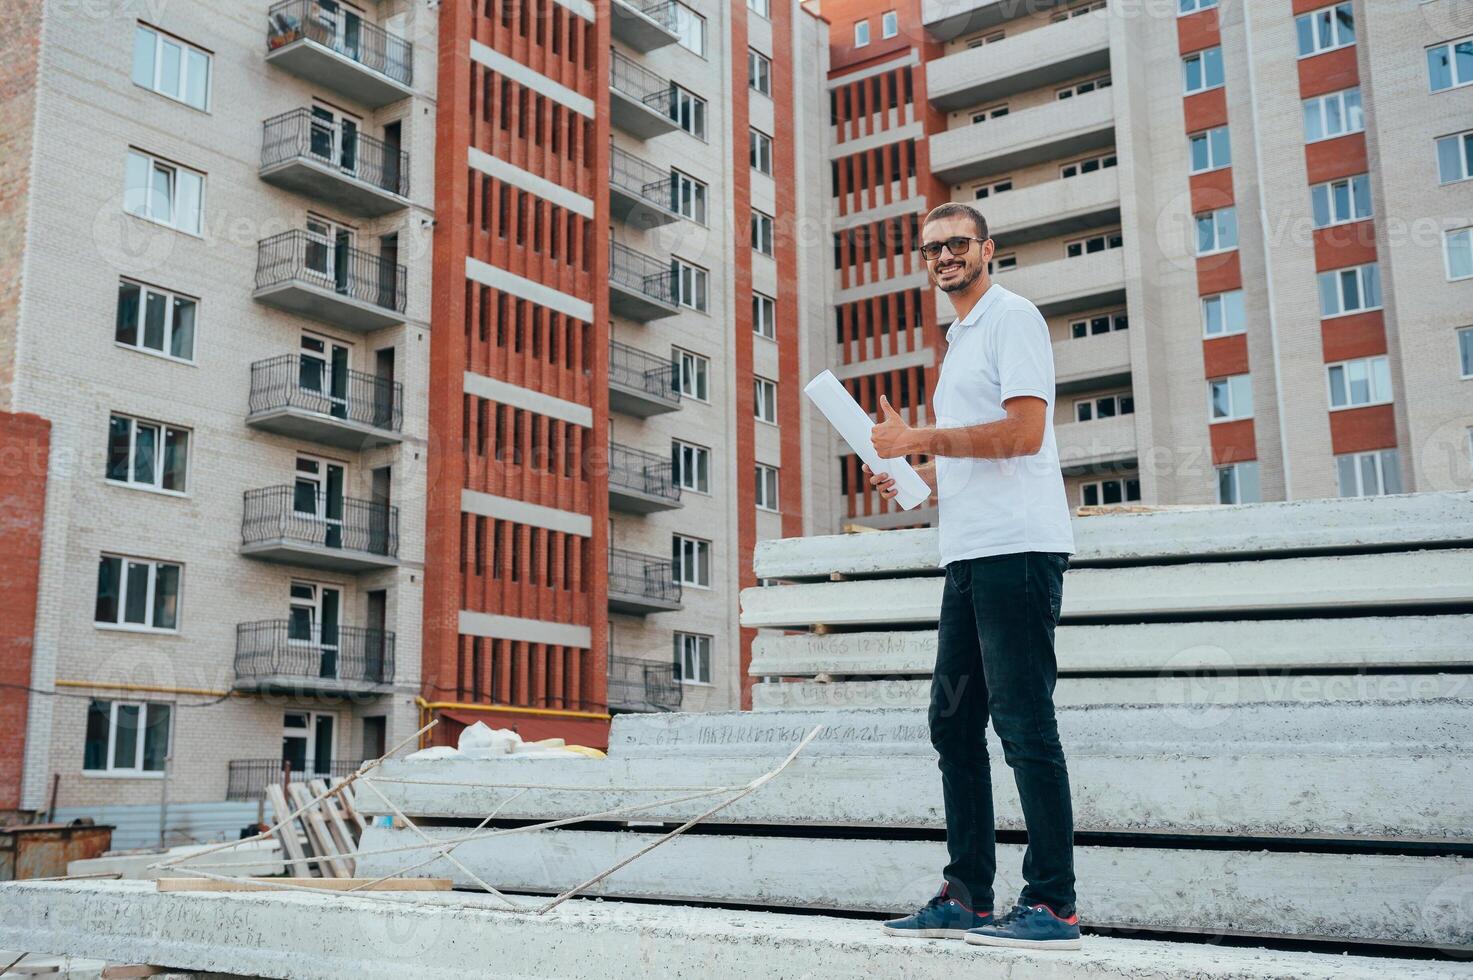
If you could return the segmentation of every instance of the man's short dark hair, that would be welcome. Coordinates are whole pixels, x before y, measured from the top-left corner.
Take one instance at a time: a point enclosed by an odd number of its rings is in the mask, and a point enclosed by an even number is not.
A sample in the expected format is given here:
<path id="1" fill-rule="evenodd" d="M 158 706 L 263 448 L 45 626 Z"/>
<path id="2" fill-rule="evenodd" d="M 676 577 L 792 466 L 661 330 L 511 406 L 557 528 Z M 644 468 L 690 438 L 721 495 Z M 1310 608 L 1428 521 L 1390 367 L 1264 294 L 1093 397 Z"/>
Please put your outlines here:
<path id="1" fill-rule="evenodd" d="M 980 211 L 968 204 L 959 202 L 948 202 L 933 209 L 926 217 L 923 226 L 933 221 L 951 217 L 964 216 L 972 220 L 976 229 L 976 235 L 978 239 L 986 240 L 989 236 L 987 221 Z"/>

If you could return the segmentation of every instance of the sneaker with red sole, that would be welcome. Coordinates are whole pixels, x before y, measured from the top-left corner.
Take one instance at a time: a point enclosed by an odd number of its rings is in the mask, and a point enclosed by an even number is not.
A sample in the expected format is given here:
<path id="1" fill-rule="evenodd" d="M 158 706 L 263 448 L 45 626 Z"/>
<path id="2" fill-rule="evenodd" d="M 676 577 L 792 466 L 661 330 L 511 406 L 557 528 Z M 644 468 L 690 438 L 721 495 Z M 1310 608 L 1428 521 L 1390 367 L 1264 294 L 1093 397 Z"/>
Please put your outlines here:
<path id="1" fill-rule="evenodd" d="M 948 886 L 943 884 L 942 890 L 914 914 L 902 918 L 885 921 L 883 928 L 886 935 L 919 938 L 963 939 L 968 935 L 968 931 L 991 921 L 991 911 L 981 912 L 975 911 L 947 894 Z"/>
<path id="2" fill-rule="evenodd" d="M 1065 918 L 1056 915 L 1047 905 L 1038 904 L 1030 906 L 1018 905 L 992 922 L 967 931 L 964 938 L 968 944 L 984 946 L 1037 949 L 1080 949 L 1082 942 L 1077 913 Z"/>

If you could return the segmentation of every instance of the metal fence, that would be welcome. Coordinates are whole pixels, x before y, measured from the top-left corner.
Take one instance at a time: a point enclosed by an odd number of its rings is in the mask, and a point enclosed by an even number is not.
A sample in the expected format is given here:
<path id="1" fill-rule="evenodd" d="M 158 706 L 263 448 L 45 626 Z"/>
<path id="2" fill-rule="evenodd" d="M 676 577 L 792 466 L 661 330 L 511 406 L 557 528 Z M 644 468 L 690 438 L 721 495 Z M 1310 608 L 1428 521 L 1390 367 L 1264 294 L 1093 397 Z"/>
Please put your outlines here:
<path id="1" fill-rule="evenodd" d="M 394 35 L 336 4 L 326 5 L 316 0 L 283 0 L 268 9 L 267 52 L 306 38 L 406 86 L 413 84 L 413 48 L 408 40 Z"/>
<path id="2" fill-rule="evenodd" d="M 678 381 L 676 364 L 672 361 L 616 341 L 610 341 L 609 380 L 613 383 L 638 390 L 667 401 L 678 402 L 681 396 Z"/>
<path id="3" fill-rule="evenodd" d="M 610 656 L 608 660 L 608 699 L 610 708 L 647 711 L 674 711 L 682 704 L 682 687 L 675 679 L 673 662 L 659 663 L 630 658 Z"/>
<path id="4" fill-rule="evenodd" d="M 332 168 L 345 175 L 403 197 L 409 196 L 409 156 L 406 151 L 358 131 L 346 132 L 339 123 L 314 116 L 310 109 L 299 108 L 266 120 L 263 125 L 262 166 L 266 167 L 297 158 L 306 158 Z"/>
<path id="5" fill-rule="evenodd" d="M 675 274 L 668 264 L 619 242 L 610 241 L 610 278 L 612 282 L 639 292 L 652 299 L 670 305 L 676 305 Z"/>
<path id="6" fill-rule="evenodd" d="M 347 369 L 329 370 L 323 361 L 288 353 L 251 364 L 249 411 L 253 414 L 288 408 L 297 408 L 394 432 L 402 431 L 402 384 L 373 374 Z"/>
<path id="7" fill-rule="evenodd" d="M 336 779 L 348 777 L 361 766 L 362 762 L 334 761 L 324 768 L 328 771 L 309 771 L 293 772 L 285 761 L 278 759 L 242 759 L 228 761 L 228 776 L 226 801 L 253 801 L 264 798 L 267 786 L 319 779 Z"/>
<path id="8" fill-rule="evenodd" d="M 673 461 L 669 458 L 612 442 L 609 447 L 608 481 L 611 486 L 621 487 L 674 501 L 680 500 L 680 487 L 675 483 Z"/>
<path id="9" fill-rule="evenodd" d="M 611 66 L 611 87 L 624 96 L 640 102 L 657 113 L 674 118 L 674 99 L 671 81 L 651 71 L 618 50 L 613 48 Z"/>
<path id="10" fill-rule="evenodd" d="M 638 11 L 658 24 L 666 30 L 675 33 L 678 28 L 676 6 L 675 0 L 656 0 L 652 3 L 641 2 L 641 0 L 622 0 L 623 4 Z M 613 8 L 613 16 L 621 16 L 617 3 Z"/>
<path id="11" fill-rule="evenodd" d="M 398 549 L 398 508 L 378 502 L 316 493 L 298 487 L 282 485 L 245 491 L 242 539 L 244 545 L 279 541 L 396 557 Z"/>
<path id="12" fill-rule="evenodd" d="M 234 667 L 237 678 L 281 677 L 308 680 L 328 679 L 377 685 L 392 683 L 395 671 L 395 633 L 381 629 L 349 626 L 319 626 L 307 635 L 293 635 L 292 624 L 285 619 L 238 624 Z"/>
<path id="13" fill-rule="evenodd" d="M 610 547 L 608 560 L 609 576 L 608 589 L 610 593 L 618 593 L 665 601 L 680 602 L 682 594 L 681 584 L 675 580 L 673 560 Z"/>
<path id="14" fill-rule="evenodd" d="M 629 193 L 637 195 L 668 211 L 676 211 L 675 178 L 671 172 L 618 147 L 613 145 L 610 162 L 610 176 L 611 184 Z"/>
<path id="15" fill-rule="evenodd" d="M 266 288 L 296 281 L 332 290 L 340 294 L 402 313 L 406 306 L 407 271 L 405 267 L 387 258 L 297 228 L 259 241 L 255 282 L 257 289 Z"/>

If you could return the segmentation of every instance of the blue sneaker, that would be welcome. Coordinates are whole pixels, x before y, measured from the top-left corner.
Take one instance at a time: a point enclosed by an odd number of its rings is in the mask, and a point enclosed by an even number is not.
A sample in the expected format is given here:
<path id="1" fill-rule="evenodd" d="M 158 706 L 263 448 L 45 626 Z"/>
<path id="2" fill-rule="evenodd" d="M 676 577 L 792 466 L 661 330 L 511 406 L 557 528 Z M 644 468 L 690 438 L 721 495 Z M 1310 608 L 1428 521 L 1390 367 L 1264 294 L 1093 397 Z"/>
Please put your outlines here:
<path id="1" fill-rule="evenodd" d="M 965 935 L 965 941 L 971 945 L 1039 949 L 1080 949 L 1082 943 L 1077 914 L 1064 918 L 1057 916 L 1047 905 L 1038 904 L 1031 906 L 1018 905 L 992 922 L 970 930 Z"/>
<path id="2" fill-rule="evenodd" d="M 991 912 L 976 912 L 955 899 L 947 897 L 948 885 L 943 885 L 942 890 L 923 907 L 912 915 L 884 922 L 883 929 L 887 935 L 920 938 L 964 939 L 968 935 L 968 931 L 991 921 Z"/>

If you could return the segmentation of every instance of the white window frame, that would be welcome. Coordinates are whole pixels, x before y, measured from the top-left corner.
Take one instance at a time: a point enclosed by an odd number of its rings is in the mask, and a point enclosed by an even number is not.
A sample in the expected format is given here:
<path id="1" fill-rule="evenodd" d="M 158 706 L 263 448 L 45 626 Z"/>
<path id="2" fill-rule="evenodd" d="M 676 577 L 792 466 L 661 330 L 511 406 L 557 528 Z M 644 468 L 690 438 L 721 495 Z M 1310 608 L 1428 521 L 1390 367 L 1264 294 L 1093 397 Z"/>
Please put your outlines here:
<path id="1" fill-rule="evenodd" d="M 1313 227 L 1318 229 L 1367 220 L 1373 217 L 1374 210 L 1368 174 L 1361 174 L 1311 186 L 1311 212 Z M 1349 214 L 1338 213 L 1343 202 L 1349 209 Z M 1336 193 L 1343 190 L 1344 202 Z M 1363 202 L 1364 214 L 1358 210 Z M 1327 216 L 1328 220 L 1322 221 L 1321 214 Z"/>
<path id="2" fill-rule="evenodd" d="M 1008 116 L 1010 112 L 1009 103 L 1001 103 L 974 111 L 970 114 L 971 124 L 978 124 L 988 120 Z"/>
<path id="3" fill-rule="evenodd" d="M 1347 0 L 1299 15 L 1295 19 L 1299 59 L 1308 58 L 1356 44 L 1356 30 L 1352 3 Z M 1348 41 L 1344 38 L 1342 25 L 1338 15 L 1342 10 L 1352 15 Z M 1311 34 L 1309 38 L 1305 37 L 1306 30 Z M 1309 43 L 1306 49 L 1306 39 Z"/>
<path id="4" fill-rule="evenodd" d="M 1050 18 L 1050 23 L 1059 23 L 1074 17 L 1078 17 L 1090 12 L 1106 9 L 1106 0 L 1094 0 L 1094 2 L 1081 3 L 1067 9 L 1053 14 Z"/>
<path id="5" fill-rule="evenodd" d="M 707 39 L 706 18 L 698 12 L 685 4 L 675 0 L 673 5 L 672 32 L 676 35 L 678 45 L 703 58 L 706 56 L 706 43 Z"/>
<path id="6" fill-rule="evenodd" d="M 757 421 L 774 425 L 778 425 L 777 410 L 777 385 L 774 381 L 754 375 L 754 417 Z"/>
<path id="7" fill-rule="evenodd" d="M 1459 328 L 1455 331 L 1459 351 L 1460 377 L 1465 380 L 1473 379 L 1473 326 Z"/>
<path id="8" fill-rule="evenodd" d="M 1254 411 L 1251 373 L 1241 374 L 1209 379 L 1207 388 L 1208 394 L 1208 410 L 1209 424 L 1254 418 Z M 1227 407 L 1226 414 L 1220 416 L 1216 415 L 1216 400 L 1213 396 L 1217 390 L 1225 391 L 1227 398 Z"/>
<path id="9" fill-rule="evenodd" d="M 1067 179 L 1118 166 L 1118 158 L 1115 152 L 1098 156 L 1085 158 L 1060 165 L 1060 179 Z"/>
<path id="10" fill-rule="evenodd" d="M 1261 489 L 1258 460 L 1246 460 L 1214 468 L 1218 479 L 1216 481 L 1217 503 L 1227 505 L 1261 502 Z M 1224 476 L 1232 483 L 1231 500 L 1224 499 L 1223 486 Z M 1251 480 L 1244 480 L 1251 475 Z"/>
<path id="11" fill-rule="evenodd" d="M 773 144 L 772 137 L 754 128 L 749 128 L 749 163 L 752 169 L 769 177 L 773 171 Z"/>
<path id="12" fill-rule="evenodd" d="M 97 582 L 93 583 L 94 614 L 93 625 L 99 629 L 175 634 L 179 633 L 182 616 L 182 600 L 184 588 L 184 567 L 182 563 L 144 558 L 103 551 L 99 556 L 99 562 L 111 559 L 120 561 L 117 591 L 117 621 L 104 621 L 96 618 Z M 175 625 L 169 628 L 153 625 L 159 568 L 172 567 L 177 569 L 177 589 L 175 597 Z M 136 573 L 134 566 L 143 566 L 142 574 L 146 575 L 144 602 L 146 619 L 143 623 L 125 621 L 129 580 Z"/>
<path id="13" fill-rule="evenodd" d="M 1399 451 L 1393 448 L 1342 454 L 1335 455 L 1337 478 L 1337 492 L 1340 497 L 1354 497 L 1377 496 L 1403 492 L 1401 480 Z M 1367 462 L 1372 465 L 1377 486 L 1368 493 L 1365 482 L 1365 469 Z M 1347 463 L 1354 476 L 1354 492 L 1348 493 L 1345 480 Z M 1396 490 L 1388 489 L 1387 472 L 1391 473 Z"/>
<path id="14" fill-rule="evenodd" d="M 775 240 L 775 227 L 773 217 L 754 208 L 751 213 L 752 248 L 759 254 L 768 257 L 774 256 Z"/>
<path id="15" fill-rule="evenodd" d="M 1134 414 L 1133 403 L 1133 393 L 1129 392 L 1085 397 L 1074 401 L 1075 417 L 1074 421 L 1085 423 L 1117 418 Z M 1098 409 L 1102 403 L 1112 406 L 1110 414 L 1102 414 Z M 1125 404 L 1128 399 L 1131 403 L 1128 411 Z"/>
<path id="16" fill-rule="evenodd" d="M 1246 316 L 1243 290 L 1239 289 L 1202 297 L 1201 302 L 1201 313 L 1204 338 L 1232 336 L 1246 332 Z M 1214 331 L 1211 327 L 1214 307 L 1217 311 L 1217 317 L 1223 328 Z M 1231 320 L 1236 318 L 1238 322 L 1235 327 Z"/>
<path id="17" fill-rule="evenodd" d="M 973 37 L 969 39 L 965 42 L 965 46 L 969 49 L 979 48 L 987 44 L 994 43 L 1006 39 L 1006 31 L 995 31 L 987 34 Z"/>
<path id="18" fill-rule="evenodd" d="M 772 512 L 778 512 L 779 472 L 778 467 L 760 463 L 755 463 L 754 473 L 755 483 L 755 505 L 757 509 Z"/>
<path id="19" fill-rule="evenodd" d="M 854 48 L 862 48 L 868 46 L 871 42 L 871 33 L 868 18 L 854 22 Z"/>
<path id="20" fill-rule="evenodd" d="M 126 156 L 123 204 L 125 212 L 148 221 L 197 237 L 202 237 L 206 175 L 202 172 L 156 156 L 136 147 L 129 147 Z M 181 220 L 180 175 L 186 175 L 198 181 L 193 221 Z M 167 208 L 164 201 L 156 200 L 154 185 L 160 175 L 168 184 Z M 128 180 L 139 167 L 146 171 L 147 184 L 142 188 L 129 186 Z"/>
<path id="21" fill-rule="evenodd" d="M 710 358 L 678 347 L 673 349 L 677 383 L 683 399 L 691 399 L 704 403 L 710 403 Z"/>
<path id="22" fill-rule="evenodd" d="M 707 214 L 708 184 L 678 170 L 671 168 L 674 211 L 685 218 L 704 226 L 708 224 Z"/>
<path id="23" fill-rule="evenodd" d="M 888 39 L 898 36 L 898 13 L 894 10 L 885 11 L 881 16 L 881 33 L 882 39 Z"/>
<path id="24" fill-rule="evenodd" d="M 283 711 L 282 732 L 283 742 L 288 738 L 303 738 L 305 743 L 303 778 L 325 775 L 316 756 L 316 748 L 318 723 L 321 718 L 328 718 L 332 721 L 331 730 L 332 734 L 330 751 L 332 756 L 328 761 L 327 769 L 331 769 L 331 763 L 337 760 L 341 725 L 338 714 L 334 712 L 305 709 L 288 709 Z M 285 725 L 286 715 L 303 715 L 306 720 L 306 725 L 300 728 Z"/>
<path id="25" fill-rule="evenodd" d="M 88 712 L 93 703 L 108 705 L 108 729 L 103 768 L 87 768 L 85 756 L 85 715 L 84 720 L 84 754 L 82 774 L 91 777 L 163 779 L 166 768 L 144 769 L 146 741 L 150 715 L 159 709 L 167 712 L 168 720 L 164 726 L 165 742 L 163 755 L 166 765 L 170 754 L 175 716 L 173 704 L 166 702 L 153 702 L 94 698 L 89 701 Z M 118 718 L 121 708 L 138 708 L 138 721 L 135 738 L 134 766 L 116 766 L 114 759 L 117 746 Z"/>
<path id="26" fill-rule="evenodd" d="M 1112 76 L 1107 73 L 1102 75 L 1087 79 L 1056 89 L 1056 102 L 1069 99 L 1112 86 Z"/>
<path id="27" fill-rule="evenodd" d="M 771 59 L 757 50 L 748 48 L 749 88 L 765 96 L 771 97 Z"/>
<path id="28" fill-rule="evenodd" d="M 1473 227 L 1465 227 L 1444 232 L 1444 256 L 1447 279 L 1451 282 L 1462 281 L 1473 278 Z M 1454 259 L 1455 249 L 1458 254 L 1467 256 L 1467 270 L 1459 275 L 1454 267 Z"/>
<path id="29" fill-rule="evenodd" d="M 1080 506 L 1114 506 L 1103 499 L 1106 485 L 1119 484 L 1120 503 L 1140 502 L 1141 496 L 1139 475 L 1133 477 L 1119 477 L 1086 482 L 1079 484 L 1079 494 Z M 1092 504 L 1086 499 L 1090 488 L 1096 492 L 1097 502 Z M 1130 486 L 1134 482 L 1134 496 L 1131 495 Z"/>
<path id="30" fill-rule="evenodd" d="M 1224 125 L 1189 135 L 1189 174 L 1200 174 L 1226 168 L 1232 166 L 1230 139 L 1230 126 Z M 1199 167 L 1196 162 L 1196 149 L 1200 145 L 1206 149 L 1206 165 Z M 1220 153 L 1225 159 L 1218 159 Z"/>
<path id="31" fill-rule="evenodd" d="M 1458 48 L 1473 46 L 1473 36 L 1467 36 L 1431 46 L 1426 49 L 1429 81 L 1429 91 L 1434 94 L 1473 85 L 1473 74 L 1466 78 L 1459 77 L 1458 72 L 1459 59 L 1456 54 Z M 1449 72 L 1452 84 L 1440 88 L 1435 86 L 1432 70 L 1433 60 L 1437 53 L 1445 49 L 1449 60 Z"/>
<path id="32" fill-rule="evenodd" d="M 1018 267 L 1018 258 L 1015 252 L 1000 254 L 995 254 L 992 260 L 989 261 L 988 268 L 989 274 L 998 271 L 1007 271 Z"/>
<path id="33" fill-rule="evenodd" d="M 746 5 L 748 9 L 764 19 L 770 19 L 770 0 L 747 0 Z"/>
<path id="34" fill-rule="evenodd" d="M 706 447 L 675 439 L 672 448 L 676 472 L 676 480 L 682 491 L 710 495 L 711 450 Z"/>
<path id="35" fill-rule="evenodd" d="M 1122 309 L 1099 313 L 1095 313 L 1069 321 L 1069 340 L 1085 340 L 1090 338 L 1128 329 L 1128 315 L 1126 310 Z M 1095 321 L 1101 319 L 1108 320 L 1108 329 L 1096 332 L 1094 328 Z"/>
<path id="36" fill-rule="evenodd" d="M 676 580 L 684 587 L 706 589 L 711 589 L 712 541 L 681 534 L 673 534 Z M 690 565 L 691 575 L 686 574 Z M 701 578 L 704 571 L 704 582 Z"/>
<path id="37" fill-rule="evenodd" d="M 675 630 L 674 635 L 678 680 L 681 685 L 708 687 L 712 686 L 712 648 L 714 641 L 713 636 L 706 634 L 698 634 Z"/>
<path id="38" fill-rule="evenodd" d="M 1383 354 L 1326 364 L 1327 398 L 1330 412 L 1348 409 L 1391 403 L 1393 398 L 1388 356 Z M 1353 400 L 1353 384 L 1364 383 L 1368 397 L 1363 401 Z"/>
<path id="39" fill-rule="evenodd" d="M 139 21 L 135 25 L 132 78 L 135 85 L 191 108 L 207 113 L 211 112 L 213 62 L 212 53 L 177 36 L 160 30 Z M 162 85 L 164 47 L 167 43 L 180 49 L 178 61 L 178 95 L 166 90 Z M 187 98 L 192 73 L 199 67 L 197 59 L 203 60 L 205 78 L 202 104 L 197 104 Z M 141 35 L 151 35 L 152 66 L 139 65 Z M 149 79 L 146 83 L 138 77 L 141 66 L 148 73 Z"/>
<path id="40" fill-rule="evenodd" d="M 1013 179 L 1009 177 L 986 184 L 978 185 L 973 188 L 973 200 L 980 200 L 1013 190 Z"/>
<path id="41" fill-rule="evenodd" d="M 776 340 L 776 299 L 754 290 L 753 297 L 753 333 L 768 340 Z"/>
<path id="42" fill-rule="evenodd" d="M 671 117 L 682 131 L 703 141 L 707 140 L 707 101 L 684 87 L 671 82 Z"/>
<path id="43" fill-rule="evenodd" d="M 1218 0 L 1179 0 L 1178 11 L 1178 16 L 1182 16 L 1218 6 Z"/>
<path id="44" fill-rule="evenodd" d="M 1445 185 L 1473 179 L 1473 129 L 1459 133 L 1437 138 L 1434 142 L 1434 151 L 1437 157 L 1440 184 Z M 1443 165 L 1447 162 L 1444 147 L 1445 143 L 1452 146 L 1452 153 L 1457 156 L 1458 175 L 1448 178 Z"/>
<path id="45" fill-rule="evenodd" d="M 1212 211 L 1200 213 L 1194 216 L 1197 233 L 1197 257 L 1203 257 L 1235 250 L 1239 247 L 1239 235 L 1235 206 L 1230 206 Z M 1211 243 L 1205 247 L 1203 243 L 1203 231 L 1210 227 Z"/>
<path id="46" fill-rule="evenodd" d="M 1326 271 L 1318 274 L 1317 281 L 1320 298 L 1321 318 L 1328 319 L 1340 316 L 1357 314 L 1382 309 L 1383 298 L 1381 288 L 1378 263 L 1369 263 L 1364 265 Z M 1357 300 L 1361 305 L 1346 308 L 1344 301 L 1344 278 L 1347 274 L 1355 277 Z M 1333 281 L 1336 306 L 1332 309 L 1328 308 L 1325 302 L 1327 283 Z M 1373 291 L 1375 302 L 1371 302 Z"/>
<path id="47" fill-rule="evenodd" d="M 1223 64 L 1221 45 L 1194 52 L 1182 58 L 1184 94 L 1190 95 L 1213 90 L 1225 86 L 1225 68 Z M 1221 77 L 1214 82 L 1208 78 L 1214 65 Z"/>
<path id="48" fill-rule="evenodd" d="M 676 257 L 672 257 L 672 272 L 674 276 L 675 299 L 678 306 L 703 312 L 708 312 L 709 296 L 709 272 L 704 268 Z"/>
<path id="49" fill-rule="evenodd" d="M 142 418 L 119 412 L 110 412 L 108 418 L 107 463 L 111 462 L 113 421 L 118 420 L 128 423 L 129 432 L 126 467 L 127 477 L 119 480 L 108 475 L 104 466 L 104 481 L 115 486 L 146 490 L 173 496 L 187 496 L 190 478 L 190 456 L 193 445 L 193 432 L 189 429 L 155 420 Z M 138 446 L 139 427 L 150 427 L 156 431 L 152 479 L 146 482 L 135 480 Z M 166 456 L 171 437 L 183 435 L 183 488 L 167 488 L 163 486 Z"/>
<path id="50" fill-rule="evenodd" d="M 1364 105 L 1358 86 L 1301 101 L 1304 118 L 1304 133 L 1306 145 L 1350 135 L 1364 131 Z M 1343 128 L 1332 131 L 1329 126 L 1331 105 L 1336 106 L 1336 117 Z M 1318 127 L 1320 135 L 1313 135 L 1311 129 L 1312 120 Z"/>
<path id="51" fill-rule="evenodd" d="M 1064 245 L 1065 251 L 1065 258 L 1079 258 L 1123 247 L 1123 232 L 1120 228 L 1111 231 L 1090 235 L 1082 238 L 1066 241 Z M 1088 244 L 1095 240 L 1101 240 L 1105 247 L 1091 251 Z M 1077 245 L 1080 252 L 1075 256 L 1069 251 Z"/>
<path id="52" fill-rule="evenodd" d="M 118 339 L 116 310 L 114 326 L 114 342 L 117 346 L 184 364 L 196 364 L 194 353 L 198 340 L 200 313 L 200 300 L 196 297 L 156 287 L 128 277 L 119 277 L 120 294 L 118 300 L 121 305 L 121 290 L 124 285 L 138 289 L 137 343 L 131 343 Z M 171 353 L 175 339 L 176 311 L 180 301 L 193 304 L 194 314 L 193 331 L 190 340 L 190 356 L 184 357 Z M 164 308 L 163 337 L 163 348 L 156 349 L 145 344 L 146 328 L 150 296 L 158 297 Z"/>

